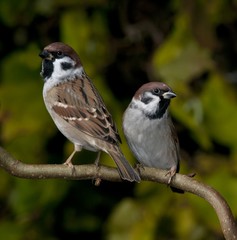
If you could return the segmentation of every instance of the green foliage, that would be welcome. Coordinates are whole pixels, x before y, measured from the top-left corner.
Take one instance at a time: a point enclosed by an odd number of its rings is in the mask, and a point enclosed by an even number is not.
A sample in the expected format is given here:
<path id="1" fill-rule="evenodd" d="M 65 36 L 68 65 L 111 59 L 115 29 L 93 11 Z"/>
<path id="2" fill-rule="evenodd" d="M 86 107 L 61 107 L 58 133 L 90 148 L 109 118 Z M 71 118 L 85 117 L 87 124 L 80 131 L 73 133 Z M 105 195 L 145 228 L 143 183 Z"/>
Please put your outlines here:
<path id="1" fill-rule="evenodd" d="M 201 0 L 189 1 L 117 1 L 111 0 L 71 1 L 32 1 L 28 0 L 18 1 L 1 0 L 0 5 L 0 22 L 3 32 L 0 44 L 1 56 L 0 67 L 1 71 L 0 94 L 1 145 L 20 160 L 30 163 L 62 163 L 72 150 L 72 144 L 65 140 L 57 130 L 44 107 L 42 96 L 43 82 L 39 76 L 41 60 L 38 55 L 42 46 L 54 41 L 62 41 L 72 46 L 79 54 L 86 71 L 102 95 L 116 122 L 121 133 L 122 113 L 136 88 L 148 80 L 153 81 L 159 79 L 167 83 L 177 94 L 171 105 L 171 114 L 175 121 L 182 149 L 181 173 L 197 172 L 196 178 L 212 186 L 224 196 L 236 216 L 237 212 L 236 202 L 237 144 L 236 124 L 237 118 L 236 78 L 230 79 L 229 71 L 235 75 L 236 47 L 236 1 L 205 1 Z M 17 179 L 2 171 L 0 175 L 0 235 L 2 239 L 18 240 L 23 239 L 105 239 L 112 240 L 127 239 L 131 240 L 176 239 L 222 239 L 219 223 L 213 210 L 204 200 L 189 194 L 180 195 L 174 194 L 165 186 L 148 182 L 133 185 L 126 183 L 104 183 L 96 189 L 91 182 L 76 182 L 60 180 L 44 180 L 40 181 Z M 93 162 L 94 155 L 84 151 L 76 156 L 75 163 Z M 122 135 L 124 153 L 131 162 L 135 161 Z M 113 165 L 111 158 L 103 153 L 102 162 L 108 165 Z"/>
<path id="2" fill-rule="evenodd" d="M 214 74 L 209 77 L 209 80 L 205 86 L 205 90 L 203 92 L 201 97 L 204 110 L 205 114 L 205 120 L 206 130 L 208 134 L 222 144 L 228 146 L 236 152 L 237 136 L 235 132 L 230 130 L 235 128 L 237 119 L 236 104 L 237 100 L 236 96 L 236 92 L 230 84 L 226 83 L 224 77 L 218 74 Z"/>
<path id="3" fill-rule="evenodd" d="M 41 91 L 39 91 L 43 84 L 40 80 L 39 72 L 39 66 L 40 62 L 37 57 L 39 50 L 34 46 L 29 46 L 29 48 L 21 51 L 15 52 L 6 58 L 2 67 L 2 85 L 0 92 L 2 100 L 1 101 L 2 120 L 4 123 L 4 127 L 2 130 L 2 139 L 7 145 L 10 151 L 17 154 L 16 156 L 26 160 L 31 160 L 32 156 L 36 156 L 43 149 L 40 149 L 44 141 L 43 137 L 47 132 L 51 132 L 46 127 L 49 121 L 47 118 L 47 114 L 44 108 L 41 96 Z M 43 133 L 43 129 L 47 130 Z M 27 149 L 24 145 L 27 144 Z"/>

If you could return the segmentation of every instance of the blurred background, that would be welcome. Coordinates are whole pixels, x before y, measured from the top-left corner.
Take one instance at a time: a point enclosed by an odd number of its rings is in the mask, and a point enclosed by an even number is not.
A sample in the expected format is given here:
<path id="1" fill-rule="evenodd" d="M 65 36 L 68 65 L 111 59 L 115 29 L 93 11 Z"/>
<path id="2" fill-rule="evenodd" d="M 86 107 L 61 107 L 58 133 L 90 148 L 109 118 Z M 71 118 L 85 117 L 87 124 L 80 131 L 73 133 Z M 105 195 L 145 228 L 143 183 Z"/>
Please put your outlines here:
<path id="1" fill-rule="evenodd" d="M 237 79 L 236 59 L 237 55 L 237 0 L 188 1 L 168 0 L 164 1 L 148 0 L 70 0 L 66 1 L 56 0 L 0 0 L 0 137 L 1 145 L 15 157 L 23 162 L 38 164 L 64 162 L 74 148 L 56 128 L 45 108 L 42 97 L 43 80 L 39 76 L 41 61 L 38 55 L 42 48 L 52 42 L 62 41 L 70 45 L 78 52 L 86 71 L 103 97 L 116 122 L 123 141 L 122 149 L 128 160 L 135 165 L 135 160 L 128 148 L 121 130 L 122 115 L 136 90 L 144 83 L 151 81 L 162 81 L 168 84 L 178 96 L 171 103 L 171 114 L 179 136 L 182 156 L 181 169 L 182 174 L 193 172 L 197 174 L 195 178 L 213 187 L 220 192 L 229 204 L 234 214 L 237 215 Z M 139 184 L 102 182 L 99 187 L 95 187 L 92 181 L 34 180 L 18 179 L 0 169 L 0 238 L 8 240 L 36 240 L 93 239 L 118 240 L 189 239 L 193 240 L 210 239 L 223 239 L 218 219 L 213 209 L 202 199 L 187 193 L 183 195 L 173 193 L 164 185 L 147 182 L 143 182 Z M 74 157 L 74 164 L 93 163 L 96 154 L 84 151 Z M 113 165 L 113 160 L 103 153 L 102 164 Z"/>

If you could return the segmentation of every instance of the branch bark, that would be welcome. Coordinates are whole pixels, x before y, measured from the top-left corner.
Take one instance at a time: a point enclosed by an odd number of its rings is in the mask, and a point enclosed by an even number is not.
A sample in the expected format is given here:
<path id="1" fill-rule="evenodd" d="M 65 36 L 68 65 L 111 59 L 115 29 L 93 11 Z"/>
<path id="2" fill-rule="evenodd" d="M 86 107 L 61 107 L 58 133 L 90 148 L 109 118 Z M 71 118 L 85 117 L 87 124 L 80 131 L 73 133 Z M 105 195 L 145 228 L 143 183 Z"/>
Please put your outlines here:
<path id="1" fill-rule="evenodd" d="M 116 169 L 111 167 L 101 166 L 97 167 L 93 164 L 83 165 L 77 165 L 72 169 L 65 165 L 61 164 L 26 164 L 13 158 L 7 151 L 0 147 L 0 167 L 12 175 L 20 178 L 37 179 L 63 178 L 64 179 L 77 180 L 98 179 L 110 181 L 121 181 L 120 177 Z M 237 224 L 229 206 L 225 200 L 216 190 L 185 175 L 176 174 L 172 181 L 171 186 L 175 187 L 198 196 L 206 200 L 214 209 L 218 217 L 225 239 L 230 240 L 237 239 Z M 141 179 L 143 180 L 157 182 L 167 184 L 168 178 L 166 175 L 167 171 L 153 168 L 145 168 L 140 170 Z"/>

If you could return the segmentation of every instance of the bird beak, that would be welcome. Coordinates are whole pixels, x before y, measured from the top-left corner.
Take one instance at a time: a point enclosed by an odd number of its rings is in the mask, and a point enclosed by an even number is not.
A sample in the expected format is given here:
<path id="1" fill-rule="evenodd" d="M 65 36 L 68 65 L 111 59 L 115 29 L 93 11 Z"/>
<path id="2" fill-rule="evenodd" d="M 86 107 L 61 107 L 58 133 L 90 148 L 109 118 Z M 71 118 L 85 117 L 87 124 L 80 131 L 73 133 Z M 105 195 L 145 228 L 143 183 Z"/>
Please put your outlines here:
<path id="1" fill-rule="evenodd" d="M 42 59 L 53 60 L 54 56 L 53 58 L 53 55 L 46 50 L 43 50 L 39 55 Z"/>
<path id="2" fill-rule="evenodd" d="M 163 99 L 170 99 L 176 97 L 176 94 L 170 90 L 170 91 L 163 93 L 163 95 L 161 95 L 165 98 Z"/>

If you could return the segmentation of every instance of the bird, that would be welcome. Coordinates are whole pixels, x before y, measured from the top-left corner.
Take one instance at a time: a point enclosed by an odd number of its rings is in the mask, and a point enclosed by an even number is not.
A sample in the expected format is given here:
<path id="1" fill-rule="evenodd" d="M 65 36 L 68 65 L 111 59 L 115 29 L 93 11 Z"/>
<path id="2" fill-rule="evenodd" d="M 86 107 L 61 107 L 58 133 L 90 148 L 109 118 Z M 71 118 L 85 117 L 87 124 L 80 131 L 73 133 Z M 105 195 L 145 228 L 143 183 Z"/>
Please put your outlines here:
<path id="1" fill-rule="evenodd" d="M 121 141 L 118 131 L 110 113 L 109 113 L 101 96 L 86 73 L 79 57 L 75 50 L 67 44 L 60 42 L 55 42 L 46 46 L 39 54 L 42 59 L 41 71 L 40 74 L 44 81 L 43 92 L 43 97 L 45 105 L 55 124 L 61 133 L 70 141 L 74 144 L 74 149 L 64 164 L 73 167 L 72 160 L 75 153 L 84 149 L 98 153 L 95 163 L 98 165 L 101 151 L 106 152 L 113 159 L 117 166 L 120 177 L 124 180 L 138 182 L 141 180 L 138 173 L 128 162 L 122 152 L 119 145 Z"/>
<path id="2" fill-rule="evenodd" d="M 168 110 L 172 98 L 176 97 L 176 95 L 169 86 L 161 82 L 148 82 L 140 87 L 136 92 L 130 103 L 124 113 L 123 118 L 123 131 L 128 144 L 135 157 L 142 166 L 144 166 L 168 170 L 166 175 L 169 176 L 167 184 L 170 185 L 172 179 L 179 170 L 180 154 L 179 143 L 177 135 Z M 181 192 L 183 191 L 172 187 L 172 191 Z"/>

